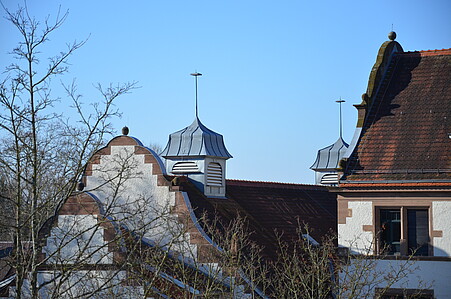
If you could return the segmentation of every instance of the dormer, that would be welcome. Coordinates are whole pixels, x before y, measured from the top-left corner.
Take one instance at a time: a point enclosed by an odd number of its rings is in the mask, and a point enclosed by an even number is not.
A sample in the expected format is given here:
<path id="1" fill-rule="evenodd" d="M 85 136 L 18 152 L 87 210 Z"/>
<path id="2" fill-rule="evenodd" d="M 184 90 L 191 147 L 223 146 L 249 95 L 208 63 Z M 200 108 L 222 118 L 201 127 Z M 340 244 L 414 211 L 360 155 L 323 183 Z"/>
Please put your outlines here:
<path id="1" fill-rule="evenodd" d="M 223 136 L 209 129 L 201 123 L 197 116 L 191 125 L 177 132 L 170 134 L 168 143 L 163 151 L 160 155 L 165 159 L 165 166 L 168 174 L 186 176 L 192 180 L 195 184 L 206 196 L 217 197 L 225 197 L 225 191 L 226 160 L 232 157 L 224 145 Z"/>

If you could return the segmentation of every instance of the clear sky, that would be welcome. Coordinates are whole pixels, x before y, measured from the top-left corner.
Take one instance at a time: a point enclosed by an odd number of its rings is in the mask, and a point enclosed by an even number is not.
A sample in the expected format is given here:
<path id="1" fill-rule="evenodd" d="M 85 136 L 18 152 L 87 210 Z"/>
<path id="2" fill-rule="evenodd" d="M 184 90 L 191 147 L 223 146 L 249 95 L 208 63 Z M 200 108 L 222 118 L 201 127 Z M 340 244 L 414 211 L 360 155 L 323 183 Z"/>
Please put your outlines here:
<path id="1" fill-rule="evenodd" d="M 64 48 L 66 42 L 79 41 L 89 37 L 87 43 L 72 56 L 70 72 L 62 80 L 67 83 L 75 77 L 87 103 L 98 99 L 93 83 L 100 83 L 138 81 L 141 88 L 119 99 L 116 106 L 123 112 L 123 118 L 114 120 L 118 135 L 125 124 L 130 128 L 130 135 L 137 137 L 145 144 L 156 143 L 164 147 L 168 140 L 168 135 L 191 124 L 195 116 L 194 78 L 188 74 L 197 71 L 204 74 L 199 79 L 199 117 L 207 127 L 223 135 L 228 150 L 234 157 L 227 162 L 227 178 L 302 183 L 314 183 L 314 174 L 309 168 L 315 161 L 317 150 L 335 142 L 339 135 L 337 98 L 343 98 L 344 138 L 349 144 L 354 131 L 356 120 L 356 111 L 352 104 L 361 103 L 361 94 L 366 91 L 368 78 L 379 48 L 393 27 L 405 51 L 451 48 L 451 0 L 414 1 L 303 1 L 299 0 L 275 1 L 257 0 L 161 1 L 100 1 L 28 0 L 29 13 L 39 18 L 56 15 L 60 4 L 62 10 L 69 10 L 69 16 L 62 28 L 57 31 L 43 54 L 50 57 Z M 0 68 L 4 68 L 12 59 L 6 53 L 14 47 L 18 36 L 16 30 L 2 18 L 0 25 Z M 13 9 L 24 1 L 1 0 L 7 8 Z"/>

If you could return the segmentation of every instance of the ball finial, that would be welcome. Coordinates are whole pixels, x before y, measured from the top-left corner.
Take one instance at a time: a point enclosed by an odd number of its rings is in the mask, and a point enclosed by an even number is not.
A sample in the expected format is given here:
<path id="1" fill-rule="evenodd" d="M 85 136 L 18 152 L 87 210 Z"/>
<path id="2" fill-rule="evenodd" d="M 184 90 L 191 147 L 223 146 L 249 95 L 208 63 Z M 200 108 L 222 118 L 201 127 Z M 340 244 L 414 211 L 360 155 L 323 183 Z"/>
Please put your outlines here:
<path id="1" fill-rule="evenodd" d="M 388 38 L 392 41 L 393 41 L 395 40 L 397 35 L 396 34 L 394 31 L 392 31 L 388 34 Z"/>
<path id="2" fill-rule="evenodd" d="M 125 125 L 122 129 L 122 134 L 124 135 L 128 135 L 129 133 L 129 128 L 126 126 Z"/>
<path id="3" fill-rule="evenodd" d="M 81 192 L 82 191 L 83 191 L 85 186 L 83 182 L 81 181 L 79 181 L 77 185 L 77 190 Z"/>

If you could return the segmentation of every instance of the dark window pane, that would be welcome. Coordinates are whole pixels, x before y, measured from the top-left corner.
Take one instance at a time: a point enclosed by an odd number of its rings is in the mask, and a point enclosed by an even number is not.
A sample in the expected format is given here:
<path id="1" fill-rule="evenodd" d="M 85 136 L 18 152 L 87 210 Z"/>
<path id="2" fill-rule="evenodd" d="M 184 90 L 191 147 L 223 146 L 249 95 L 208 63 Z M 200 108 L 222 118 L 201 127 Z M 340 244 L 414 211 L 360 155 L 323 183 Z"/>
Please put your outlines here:
<path id="1" fill-rule="evenodd" d="M 383 249 L 385 253 L 394 254 L 400 252 L 401 226 L 401 216 L 400 209 L 380 209 L 380 231 L 381 249 Z"/>
<path id="2" fill-rule="evenodd" d="M 429 231 L 428 210 L 423 209 L 421 210 L 413 209 L 409 209 L 407 212 L 408 220 L 407 224 L 408 228 L 408 242 L 409 252 L 416 254 L 414 255 L 426 256 L 428 255 Z"/>

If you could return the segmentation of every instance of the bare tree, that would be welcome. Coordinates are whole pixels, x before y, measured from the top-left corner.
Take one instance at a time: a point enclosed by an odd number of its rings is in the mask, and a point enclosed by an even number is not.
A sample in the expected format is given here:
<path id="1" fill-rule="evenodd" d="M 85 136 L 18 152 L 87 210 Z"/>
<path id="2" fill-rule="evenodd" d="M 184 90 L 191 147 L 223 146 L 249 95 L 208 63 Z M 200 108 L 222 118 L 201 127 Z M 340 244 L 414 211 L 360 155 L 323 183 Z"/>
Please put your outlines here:
<path id="1" fill-rule="evenodd" d="M 0 193 L 2 212 L 0 220 L 3 236 L 14 243 L 14 251 L 9 261 L 16 273 L 15 286 L 15 298 L 30 297 L 69 297 L 88 298 L 157 296 L 167 294 L 187 298 L 198 296 L 211 297 L 362 298 L 374 291 L 376 286 L 383 282 L 389 286 L 403 278 L 412 270 L 408 260 L 404 267 L 396 269 L 389 278 L 376 269 L 376 260 L 363 255 L 351 256 L 349 252 L 344 257 L 337 254 L 335 236 L 329 236 L 317 244 L 308 240 L 308 228 L 300 227 L 298 240 L 283 240 L 283 234 L 278 237 L 278 255 L 270 259 L 262 254 L 263 248 L 253 241 L 245 217 L 223 224 L 219 218 L 209 221 L 206 215 L 193 224 L 189 216 L 173 215 L 171 206 L 164 201 L 157 206 L 148 189 L 132 197 L 128 195 L 127 187 L 143 185 L 141 173 L 132 152 L 122 152 L 110 157 L 110 168 L 98 169 L 97 180 L 87 191 L 97 194 L 106 193 L 105 200 L 99 204 L 89 193 L 75 192 L 75 188 L 88 162 L 105 142 L 105 137 L 113 131 L 109 119 L 119 115 L 113 104 L 117 98 L 136 87 L 135 83 L 104 87 L 97 85 L 100 100 L 89 107 L 85 106 L 74 82 L 63 86 L 67 94 L 63 101 L 74 109 L 78 119 L 67 119 L 55 112 L 54 103 L 60 99 L 51 93 L 52 79 L 65 74 L 69 57 L 86 41 L 69 43 L 66 49 L 49 58 L 47 67 L 43 67 L 40 49 L 49 41 L 49 36 L 63 24 L 68 13 L 58 13 L 54 20 L 46 19 L 42 24 L 34 19 L 25 7 L 12 12 L 5 8 L 6 18 L 17 30 L 22 40 L 12 51 L 13 62 L 6 68 L 5 76 L 0 80 Z M 201 260 L 191 244 L 187 234 L 200 226 L 216 246 L 211 245 Z M 82 212 L 75 214 L 61 212 L 73 204 Z"/>
<path id="2" fill-rule="evenodd" d="M 147 146 L 155 152 L 155 153 L 160 154 L 163 150 L 163 148 L 161 144 L 154 142 L 150 141 L 152 142 L 147 143 L 150 144 Z"/>
<path id="3" fill-rule="evenodd" d="M 37 270 L 39 266 L 39 255 L 42 250 L 38 237 L 38 230 L 51 215 L 55 208 L 71 194 L 88 158 L 104 141 L 104 136 L 113 131 L 109 121 L 112 117 L 120 115 L 113 105 L 117 97 L 126 93 L 135 87 L 135 82 L 104 88 L 98 84 L 100 99 L 88 109 L 82 104 L 81 97 L 77 92 L 75 83 L 66 86 L 67 96 L 63 99 L 67 106 L 71 105 L 79 115 L 76 121 L 63 118 L 61 114 L 55 113 L 54 104 L 61 99 L 51 93 L 52 79 L 65 74 L 68 69 L 68 58 L 85 43 L 85 41 L 68 44 L 66 49 L 53 56 L 48 57 L 48 64 L 45 68 L 42 64 L 44 58 L 41 49 L 49 41 L 49 37 L 65 22 L 68 14 L 58 11 L 56 18 L 40 22 L 32 17 L 26 7 L 11 11 L 4 7 L 6 18 L 12 26 L 16 28 L 21 40 L 10 54 L 14 60 L 6 69 L 0 83 L 0 150 L 2 154 L 0 160 L 2 190 L 0 195 L 5 208 L 11 206 L 12 210 L 3 209 L 1 224 L 14 243 L 13 263 L 16 273 L 16 284 L 17 298 L 21 298 L 24 281 L 30 279 L 30 295 L 36 299 L 38 295 Z"/>
<path id="4" fill-rule="evenodd" d="M 355 248 L 354 242 L 347 247 L 336 247 L 337 237 L 333 232 L 324 236 L 319 242 L 310 238 L 311 229 L 306 225 L 298 225 L 298 240 L 285 240 L 282 234 L 278 234 L 278 252 L 276 260 L 269 263 L 270 274 L 267 282 L 272 293 L 271 297 L 298 298 L 379 298 L 394 285 L 405 281 L 407 277 L 417 270 L 413 261 L 413 254 L 393 264 L 389 263 L 390 257 L 383 255 L 373 255 L 372 246 L 362 249 L 357 255 L 348 248 Z M 416 289 L 427 289 L 428 284 L 420 283 Z M 387 267 L 380 267 L 381 261 L 388 261 Z"/>

